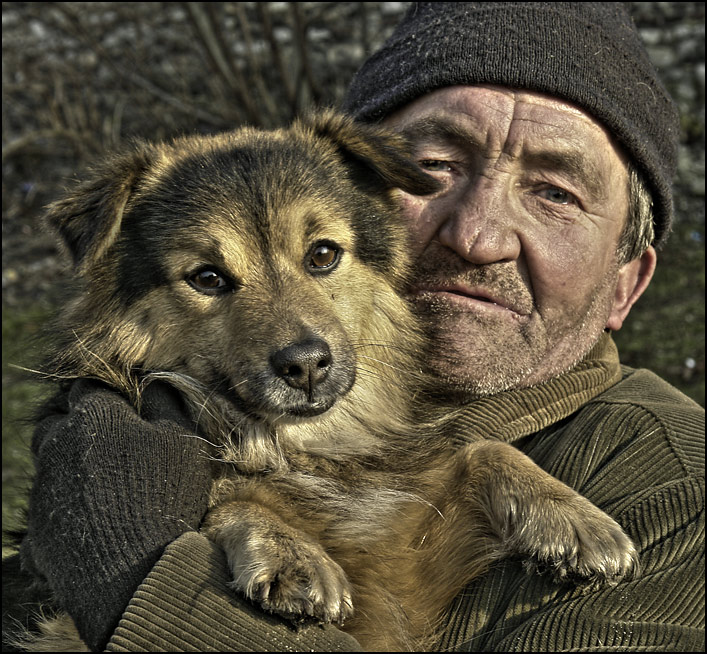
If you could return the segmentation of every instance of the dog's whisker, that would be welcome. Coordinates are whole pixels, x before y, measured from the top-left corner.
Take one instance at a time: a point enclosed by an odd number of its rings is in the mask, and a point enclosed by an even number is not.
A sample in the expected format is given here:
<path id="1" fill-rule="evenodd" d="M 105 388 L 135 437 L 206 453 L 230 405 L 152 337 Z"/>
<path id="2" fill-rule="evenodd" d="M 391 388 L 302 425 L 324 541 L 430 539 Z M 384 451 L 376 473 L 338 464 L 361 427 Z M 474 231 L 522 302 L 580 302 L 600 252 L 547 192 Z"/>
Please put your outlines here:
<path id="1" fill-rule="evenodd" d="M 359 355 L 362 359 L 366 359 L 380 364 L 384 366 L 405 374 L 408 374 L 413 371 L 406 370 L 400 367 L 381 360 L 377 358 L 365 355 Z"/>
<path id="2" fill-rule="evenodd" d="M 379 347 L 395 349 L 403 351 L 406 349 L 399 344 L 392 341 L 386 341 L 374 340 L 369 341 L 361 340 L 354 340 L 351 344 L 355 347 Z"/>
<path id="3" fill-rule="evenodd" d="M 377 381 L 384 379 L 384 376 L 378 371 L 363 367 L 360 364 L 357 368 L 357 373 L 361 375 L 361 377 L 365 377 L 367 379 L 371 379 Z"/>

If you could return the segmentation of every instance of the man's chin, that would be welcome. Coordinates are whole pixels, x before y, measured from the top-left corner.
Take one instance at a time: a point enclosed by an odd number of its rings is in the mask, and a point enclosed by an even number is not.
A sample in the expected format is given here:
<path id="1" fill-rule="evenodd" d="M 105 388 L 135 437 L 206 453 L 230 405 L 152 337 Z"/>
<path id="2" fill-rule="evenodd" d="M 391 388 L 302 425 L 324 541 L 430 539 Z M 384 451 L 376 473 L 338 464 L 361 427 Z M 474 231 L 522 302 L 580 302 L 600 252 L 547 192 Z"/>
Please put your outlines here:
<path id="1" fill-rule="evenodd" d="M 521 370 L 502 370 L 479 366 L 471 368 L 461 367 L 458 361 L 451 361 L 447 359 L 430 361 L 430 371 L 434 378 L 439 395 L 448 399 L 453 403 L 462 403 L 470 400 L 495 394 L 524 385 L 523 381 L 530 373 L 529 369 Z"/>
<path id="2" fill-rule="evenodd" d="M 462 400 L 491 395 L 520 386 L 538 364 L 536 352 L 545 350 L 541 347 L 533 348 L 526 335 L 506 329 L 500 329 L 495 325 L 486 325 L 477 321 L 471 325 L 468 321 L 448 319 L 442 323 L 429 320 L 428 325 L 435 326 L 428 331 L 430 346 L 426 360 L 429 369 L 441 394 L 456 397 Z"/>
<path id="3" fill-rule="evenodd" d="M 524 347 L 519 343 L 501 348 L 489 346 L 464 349 L 451 347 L 449 340 L 435 348 L 428 360 L 429 371 L 435 381 L 435 394 L 448 399 L 451 403 L 456 404 L 514 389 L 529 387 L 547 381 L 568 371 L 584 358 L 597 340 L 586 339 L 583 346 L 580 342 L 568 352 L 560 351 L 564 356 L 551 356 L 546 349 L 530 347 L 526 342 Z"/>

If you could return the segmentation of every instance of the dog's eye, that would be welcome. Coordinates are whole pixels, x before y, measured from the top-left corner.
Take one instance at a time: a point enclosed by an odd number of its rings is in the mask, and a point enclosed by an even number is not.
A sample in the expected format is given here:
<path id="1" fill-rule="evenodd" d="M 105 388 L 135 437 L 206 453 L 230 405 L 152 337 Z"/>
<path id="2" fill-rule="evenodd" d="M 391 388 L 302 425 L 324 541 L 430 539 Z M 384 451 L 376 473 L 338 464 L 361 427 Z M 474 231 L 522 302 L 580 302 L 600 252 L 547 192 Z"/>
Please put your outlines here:
<path id="1" fill-rule="evenodd" d="M 208 295 L 215 295 L 235 290 L 235 283 L 231 279 L 212 268 L 204 268 L 188 276 L 186 280 L 192 287 L 198 291 Z"/>
<path id="2" fill-rule="evenodd" d="M 311 249 L 308 265 L 311 271 L 328 271 L 333 269 L 339 262 L 341 251 L 334 243 L 319 243 Z"/>

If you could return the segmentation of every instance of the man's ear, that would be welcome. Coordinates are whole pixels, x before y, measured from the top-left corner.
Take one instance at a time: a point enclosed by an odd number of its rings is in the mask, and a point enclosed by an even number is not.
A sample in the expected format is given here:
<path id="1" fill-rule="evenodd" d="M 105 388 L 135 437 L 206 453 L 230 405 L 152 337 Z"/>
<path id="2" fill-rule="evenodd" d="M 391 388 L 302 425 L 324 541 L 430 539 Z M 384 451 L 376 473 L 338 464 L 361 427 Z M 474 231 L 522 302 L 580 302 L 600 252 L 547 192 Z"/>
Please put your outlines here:
<path id="1" fill-rule="evenodd" d="M 606 327 L 613 331 L 619 330 L 634 304 L 643 293 L 651 281 L 657 263 L 657 253 L 650 245 L 641 257 L 625 264 L 620 268 L 611 312 L 607 321 Z"/>

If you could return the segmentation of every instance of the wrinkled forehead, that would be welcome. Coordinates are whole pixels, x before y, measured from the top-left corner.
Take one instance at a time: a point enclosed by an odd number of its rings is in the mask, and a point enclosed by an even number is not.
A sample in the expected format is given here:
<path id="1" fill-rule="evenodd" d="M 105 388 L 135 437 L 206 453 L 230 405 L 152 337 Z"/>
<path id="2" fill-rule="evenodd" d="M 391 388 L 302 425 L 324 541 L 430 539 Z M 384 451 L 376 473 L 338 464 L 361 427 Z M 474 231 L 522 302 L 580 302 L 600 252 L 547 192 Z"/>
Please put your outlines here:
<path id="1" fill-rule="evenodd" d="M 529 167 L 562 170 L 583 181 L 595 198 L 602 199 L 627 187 L 627 157 L 605 128 L 589 114 L 575 105 L 545 94 L 493 86 L 456 86 L 438 90 L 421 97 L 386 118 L 387 125 L 401 132 L 415 144 L 447 145 L 494 159 L 502 154 L 509 159 L 520 161 Z"/>
<path id="2" fill-rule="evenodd" d="M 455 86 L 439 89 L 420 97 L 387 117 L 383 124 L 414 135 L 429 135 L 435 122 L 445 122 L 451 125 L 464 123 L 468 134 L 472 133 L 485 140 L 492 130 L 504 135 L 512 129 L 526 137 L 536 135 L 538 140 L 547 139 L 557 143 L 570 142 L 578 147 L 582 144 L 611 151 L 624 162 L 626 158 L 621 148 L 603 124 L 578 106 L 574 104 L 546 94 L 491 85 L 474 86 Z"/>

